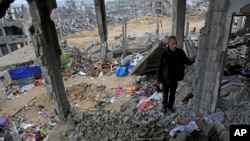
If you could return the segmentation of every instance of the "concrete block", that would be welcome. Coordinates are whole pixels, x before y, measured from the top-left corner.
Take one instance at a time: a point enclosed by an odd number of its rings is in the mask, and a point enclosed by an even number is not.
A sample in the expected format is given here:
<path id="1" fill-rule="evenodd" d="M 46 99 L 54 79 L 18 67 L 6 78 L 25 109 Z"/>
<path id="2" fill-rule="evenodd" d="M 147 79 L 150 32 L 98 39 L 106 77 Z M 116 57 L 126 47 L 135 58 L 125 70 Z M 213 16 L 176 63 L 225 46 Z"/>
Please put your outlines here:
<path id="1" fill-rule="evenodd" d="M 0 89 L 0 102 L 5 100 L 6 98 L 7 100 L 7 95 L 4 88 Z"/>
<path id="2" fill-rule="evenodd" d="M 219 139 L 222 141 L 229 141 L 230 139 L 230 133 L 228 131 L 224 131 L 219 135 Z"/>
<path id="3" fill-rule="evenodd" d="M 12 80 L 10 76 L 8 71 L 6 70 L 1 72 L 0 73 L 0 88 L 4 88 L 8 86 L 12 83 Z"/>
<path id="4" fill-rule="evenodd" d="M 177 141 L 186 141 L 187 134 L 185 133 L 187 132 L 182 131 L 184 132 L 179 133 L 177 137 Z"/>
<path id="5" fill-rule="evenodd" d="M 212 123 L 205 126 L 205 127 L 201 129 L 206 136 L 210 136 L 217 131 L 215 129 L 215 125 L 216 124 Z"/>
<path id="6" fill-rule="evenodd" d="M 224 131 L 228 131 L 227 130 L 223 124 L 221 122 L 217 121 L 215 123 L 215 127 L 217 132 L 219 135 L 223 133 Z"/>

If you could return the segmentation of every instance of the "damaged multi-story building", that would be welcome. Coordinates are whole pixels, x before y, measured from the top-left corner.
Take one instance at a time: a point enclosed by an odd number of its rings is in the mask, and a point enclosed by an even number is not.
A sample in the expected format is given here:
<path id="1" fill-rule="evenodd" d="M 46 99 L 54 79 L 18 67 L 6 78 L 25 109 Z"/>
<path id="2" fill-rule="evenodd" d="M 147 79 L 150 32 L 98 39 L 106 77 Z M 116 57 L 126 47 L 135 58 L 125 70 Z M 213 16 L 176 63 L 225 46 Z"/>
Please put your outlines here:
<path id="1" fill-rule="evenodd" d="M 0 57 L 1 57 L 14 51 L 22 47 L 29 45 L 31 41 L 28 30 L 29 25 L 31 25 L 31 21 L 29 18 L 27 8 L 26 8 L 23 6 L 19 7 L 10 7 L 6 12 L 6 13 L 5 17 L 0 20 Z"/>
<path id="2" fill-rule="evenodd" d="M 123 1 L 110 1 L 106 2 L 107 6 L 107 17 L 110 18 L 114 18 L 116 19 L 113 21 L 118 23 L 124 20 L 125 17 L 128 20 L 135 17 L 139 16 L 152 15 L 157 15 L 170 16 L 171 10 L 171 3 L 167 0 L 140 0 L 136 1 L 130 0 L 125 0 Z"/>
<path id="3" fill-rule="evenodd" d="M 52 15 L 53 19 L 56 24 L 57 30 L 60 38 L 61 37 L 74 33 L 86 30 L 94 29 L 96 27 L 95 22 L 94 7 L 93 5 L 85 4 L 82 0 L 80 3 L 76 3 L 76 1 L 71 1 L 73 0 L 69 1 L 65 1 L 62 6 L 54 10 Z"/>

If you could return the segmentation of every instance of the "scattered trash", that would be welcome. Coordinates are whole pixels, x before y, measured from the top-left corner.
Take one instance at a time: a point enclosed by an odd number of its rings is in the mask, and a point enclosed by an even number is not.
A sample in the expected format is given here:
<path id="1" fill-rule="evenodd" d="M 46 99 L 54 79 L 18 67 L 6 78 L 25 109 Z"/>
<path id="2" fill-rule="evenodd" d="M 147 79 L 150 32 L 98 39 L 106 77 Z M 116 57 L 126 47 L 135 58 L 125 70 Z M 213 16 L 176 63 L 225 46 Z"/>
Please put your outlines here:
<path id="1" fill-rule="evenodd" d="M 34 124 L 32 123 L 21 123 L 20 126 L 20 128 L 25 130 L 30 127 L 34 126 Z"/>
<path id="2" fill-rule="evenodd" d="M 116 94 L 120 95 L 122 92 L 122 88 L 116 88 L 115 93 L 116 91 Z"/>
<path id="3" fill-rule="evenodd" d="M 126 67 L 117 67 L 115 71 L 117 77 L 120 77 L 127 76 L 129 72 L 128 73 L 128 68 Z"/>
<path id="4" fill-rule="evenodd" d="M 104 73 L 102 72 L 99 73 L 99 78 L 103 77 Z"/>
<path id="5" fill-rule="evenodd" d="M 191 121 L 186 125 L 185 126 L 183 125 L 177 126 L 177 127 L 170 131 L 169 135 L 172 137 L 178 132 L 176 131 L 181 131 L 185 133 L 187 137 L 189 134 L 190 136 L 190 132 L 191 133 L 194 131 L 199 131 L 199 127 L 197 125 L 195 121 Z"/>
<path id="6" fill-rule="evenodd" d="M 7 127 L 8 127 L 9 123 L 8 117 L 9 117 L 7 113 L 3 113 L 0 117 L 0 126 Z"/>
<path id="7" fill-rule="evenodd" d="M 21 88 L 21 92 L 23 92 L 28 91 L 36 85 L 32 84 L 29 84 L 27 85 L 26 85 L 22 87 Z"/>
<path id="8" fill-rule="evenodd" d="M 81 71 L 80 70 L 79 75 L 83 76 L 87 75 L 87 74 Z"/>
<path id="9" fill-rule="evenodd" d="M 114 103 L 115 101 L 115 97 L 114 96 L 110 99 L 110 103 Z"/>
<path id="10" fill-rule="evenodd" d="M 48 118 L 48 114 L 45 112 L 43 112 L 39 111 L 38 114 L 42 116 L 44 118 Z"/>
<path id="11" fill-rule="evenodd" d="M 148 98 L 146 101 L 149 102 L 147 101 L 154 100 L 160 100 L 160 99 L 159 95 L 157 91 L 153 91 L 155 92 L 149 97 Z"/>

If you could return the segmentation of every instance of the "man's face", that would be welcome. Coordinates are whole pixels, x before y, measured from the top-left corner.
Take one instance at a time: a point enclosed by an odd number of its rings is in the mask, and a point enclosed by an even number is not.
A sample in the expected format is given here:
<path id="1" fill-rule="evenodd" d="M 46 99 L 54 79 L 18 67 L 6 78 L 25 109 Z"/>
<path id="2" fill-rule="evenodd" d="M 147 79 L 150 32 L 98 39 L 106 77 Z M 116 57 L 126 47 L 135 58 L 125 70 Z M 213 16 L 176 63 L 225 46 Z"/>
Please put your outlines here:
<path id="1" fill-rule="evenodd" d="M 175 51 L 177 47 L 177 41 L 174 39 L 170 39 L 168 45 L 171 51 Z"/>

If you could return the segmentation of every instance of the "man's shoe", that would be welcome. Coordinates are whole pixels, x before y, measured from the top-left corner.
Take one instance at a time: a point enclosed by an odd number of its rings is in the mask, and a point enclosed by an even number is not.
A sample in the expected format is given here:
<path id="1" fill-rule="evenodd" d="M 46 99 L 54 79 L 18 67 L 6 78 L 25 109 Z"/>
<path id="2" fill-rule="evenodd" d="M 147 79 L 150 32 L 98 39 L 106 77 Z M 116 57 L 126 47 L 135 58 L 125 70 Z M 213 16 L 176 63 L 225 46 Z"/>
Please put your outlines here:
<path id="1" fill-rule="evenodd" d="M 161 110 L 161 112 L 166 113 L 167 113 L 167 108 L 166 107 L 162 107 Z"/>
<path id="2" fill-rule="evenodd" d="M 176 111 L 174 108 L 168 108 L 169 111 L 173 113 Z"/>

